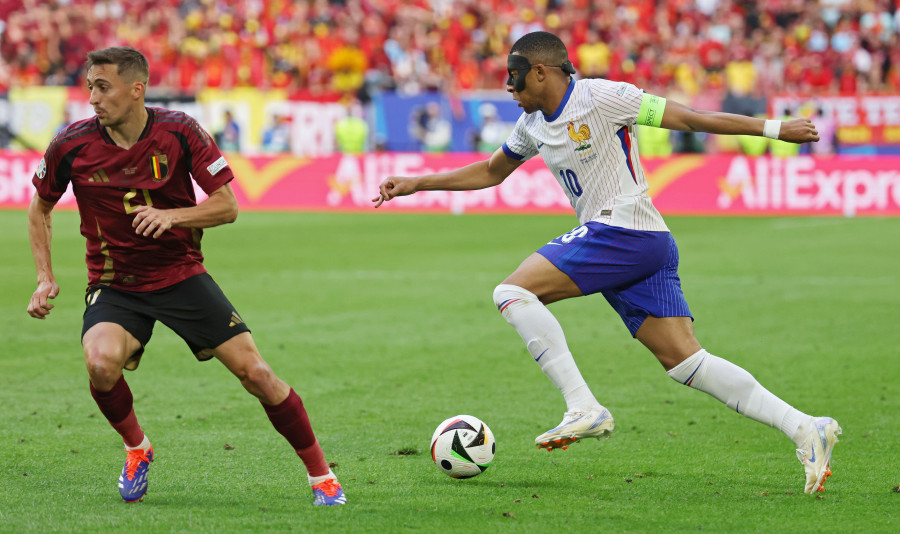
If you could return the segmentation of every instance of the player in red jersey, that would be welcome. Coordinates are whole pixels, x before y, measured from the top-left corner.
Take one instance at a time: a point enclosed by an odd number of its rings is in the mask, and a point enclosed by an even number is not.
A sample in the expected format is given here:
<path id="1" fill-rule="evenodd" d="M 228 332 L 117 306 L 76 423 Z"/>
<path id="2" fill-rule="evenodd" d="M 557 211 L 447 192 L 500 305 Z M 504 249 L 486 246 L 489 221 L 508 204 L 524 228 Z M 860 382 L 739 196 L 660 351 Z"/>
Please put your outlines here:
<path id="1" fill-rule="evenodd" d="M 71 183 L 81 217 L 81 232 L 87 241 L 88 282 L 82 339 L 91 392 L 100 409 L 125 442 L 126 459 L 118 486 L 125 502 L 141 501 L 147 489 L 147 474 L 154 452 L 135 415 L 131 392 L 123 376 L 123 369 L 136 369 L 157 319 L 182 337 L 199 360 L 219 359 L 251 394 L 259 398 L 275 429 L 286 438 L 305 464 L 317 505 L 345 504 L 344 492 L 325 460 L 299 396 L 263 360 L 245 323 L 206 271 L 200 249 L 202 229 L 235 221 L 239 208 L 229 184 L 234 175 L 210 136 L 195 120 L 180 112 L 145 107 L 144 98 L 150 70 L 145 56 L 131 47 L 113 47 L 87 54 L 87 82 L 96 116 L 65 128 L 53 139 L 32 180 L 37 190 L 28 211 L 29 232 L 37 273 L 37 287 L 26 310 L 34 318 L 45 319 L 59 290 L 51 266 L 51 210 Z M 191 178 L 210 196 L 198 205 Z"/>

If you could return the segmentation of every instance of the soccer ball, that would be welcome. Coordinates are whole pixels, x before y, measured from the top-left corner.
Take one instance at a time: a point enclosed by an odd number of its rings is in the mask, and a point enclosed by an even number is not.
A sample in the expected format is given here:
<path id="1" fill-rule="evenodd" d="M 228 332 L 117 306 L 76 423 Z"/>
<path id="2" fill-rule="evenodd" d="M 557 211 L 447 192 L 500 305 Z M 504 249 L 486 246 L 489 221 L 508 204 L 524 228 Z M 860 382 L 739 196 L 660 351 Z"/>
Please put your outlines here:
<path id="1" fill-rule="evenodd" d="M 453 478 L 471 478 L 485 471 L 494 457 L 495 451 L 495 442 L 494 437 L 489 427 L 476 417 L 468 415 L 458 415 L 447 419 L 438 426 L 433 435 L 431 442 L 431 452 L 433 461 L 442 472 Z"/>

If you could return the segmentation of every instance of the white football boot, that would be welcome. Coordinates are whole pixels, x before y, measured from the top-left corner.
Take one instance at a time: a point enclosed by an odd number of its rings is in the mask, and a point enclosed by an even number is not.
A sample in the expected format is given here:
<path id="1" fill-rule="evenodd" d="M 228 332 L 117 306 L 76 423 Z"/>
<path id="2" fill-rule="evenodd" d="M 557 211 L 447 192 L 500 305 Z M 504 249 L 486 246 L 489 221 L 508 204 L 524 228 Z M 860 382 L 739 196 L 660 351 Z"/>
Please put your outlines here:
<path id="1" fill-rule="evenodd" d="M 566 412 L 562 421 L 559 425 L 535 438 L 535 442 L 538 448 L 545 448 L 549 451 L 555 448 L 567 449 L 569 445 L 580 439 L 592 437 L 598 439 L 611 432 L 614 428 L 614 421 L 609 411 L 601 405 L 586 411 L 578 411 Z"/>
<path id="2" fill-rule="evenodd" d="M 814 426 L 803 440 L 804 446 L 796 450 L 797 457 L 804 466 L 806 477 L 805 493 L 810 494 L 820 491 L 824 491 L 824 483 L 828 476 L 831 476 L 830 461 L 834 446 L 842 430 L 837 421 L 829 417 L 814 418 Z"/>

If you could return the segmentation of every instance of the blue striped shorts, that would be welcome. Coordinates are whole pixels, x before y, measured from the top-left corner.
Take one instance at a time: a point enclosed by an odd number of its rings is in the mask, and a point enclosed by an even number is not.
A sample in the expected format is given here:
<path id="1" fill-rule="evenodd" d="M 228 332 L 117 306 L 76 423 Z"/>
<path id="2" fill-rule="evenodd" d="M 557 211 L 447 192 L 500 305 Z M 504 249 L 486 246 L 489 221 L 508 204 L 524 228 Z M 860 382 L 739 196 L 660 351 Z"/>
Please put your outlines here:
<path id="1" fill-rule="evenodd" d="M 611 226 L 591 221 L 551 241 L 537 251 L 559 269 L 570 277 L 584 295 L 602 293 L 621 318 L 633 337 L 648 315 L 656 317 L 692 317 L 682 291 L 678 271 L 679 255 L 676 242 L 669 232 L 640 231 Z"/>

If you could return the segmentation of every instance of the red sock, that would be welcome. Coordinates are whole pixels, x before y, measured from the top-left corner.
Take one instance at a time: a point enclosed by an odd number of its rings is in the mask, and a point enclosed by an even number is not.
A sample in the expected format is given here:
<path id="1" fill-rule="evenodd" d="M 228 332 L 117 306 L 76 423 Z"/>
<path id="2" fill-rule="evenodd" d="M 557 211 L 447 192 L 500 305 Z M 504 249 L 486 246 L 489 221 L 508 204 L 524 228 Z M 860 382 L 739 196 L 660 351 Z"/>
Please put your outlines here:
<path id="1" fill-rule="evenodd" d="M 301 450 L 297 450 L 296 452 L 307 468 L 309 475 L 314 477 L 327 475 L 330 471 L 329 467 L 324 457 L 324 453 L 319 445 L 317 440 L 313 445 Z"/>
<path id="2" fill-rule="evenodd" d="M 262 404 L 270 420 L 277 431 L 285 437 L 304 463 L 310 476 L 321 476 L 328 473 L 329 469 L 314 434 L 306 411 L 299 396 L 291 389 L 287 398 L 277 406 Z"/>
<path id="3" fill-rule="evenodd" d="M 144 433 L 137 421 L 133 408 L 133 397 L 123 375 L 116 383 L 110 391 L 103 393 L 90 384 L 91 393 L 100 410 L 114 428 L 123 438 L 126 445 L 130 447 L 135 447 L 141 444 L 144 438 Z"/>
<path id="4" fill-rule="evenodd" d="M 134 410 L 132 409 L 129 414 L 125 419 L 117 423 L 111 423 L 114 429 L 122 435 L 125 444 L 130 447 L 136 447 L 141 444 L 144 438 L 144 433 L 137 420 Z"/>

